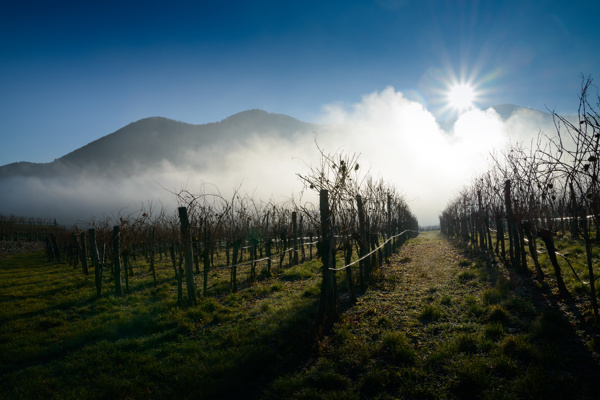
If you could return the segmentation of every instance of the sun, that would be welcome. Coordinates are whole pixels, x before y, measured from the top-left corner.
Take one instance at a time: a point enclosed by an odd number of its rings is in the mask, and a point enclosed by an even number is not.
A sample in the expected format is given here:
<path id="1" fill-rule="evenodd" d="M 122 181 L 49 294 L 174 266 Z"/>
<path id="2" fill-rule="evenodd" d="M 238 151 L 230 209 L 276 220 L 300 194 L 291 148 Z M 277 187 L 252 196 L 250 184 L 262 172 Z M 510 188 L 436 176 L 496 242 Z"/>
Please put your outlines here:
<path id="1" fill-rule="evenodd" d="M 476 93 L 474 89 L 471 85 L 464 83 L 457 83 L 449 87 L 447 94 L 447 99 L 449 107 L 453 108 L 457 111 L 464 111 L 470 109 L 474 107 L 474 102 L 476 98 Z"/>

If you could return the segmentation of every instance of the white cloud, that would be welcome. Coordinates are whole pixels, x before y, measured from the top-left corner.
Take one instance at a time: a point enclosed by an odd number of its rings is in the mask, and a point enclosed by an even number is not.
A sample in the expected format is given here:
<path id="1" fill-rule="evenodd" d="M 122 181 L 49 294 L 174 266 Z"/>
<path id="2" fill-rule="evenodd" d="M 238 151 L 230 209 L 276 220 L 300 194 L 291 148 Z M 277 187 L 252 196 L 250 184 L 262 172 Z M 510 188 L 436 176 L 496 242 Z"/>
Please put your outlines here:
<path id="1" fill-rule="evenodd" d="M 380 176 L 401 190 L 422 225 L 438 224 L 437 217 L 450 198 L 476 174 L 487 170 L 487 156 L 494 149 L 503 149 L 510 139 L 524 141 L 536 136 L 540 128 L 552 133 L 553 126 L 538 113 L 521 109 L 504 122 L 494 110 L 472 110 L 460 116 L 449 133 L 441 129 L 434 117 L 422 104 L 408 99 L 401 93 L 389 87 L 382 91 L 365 95 L 359 103 L 348 105 L 337 103 L 324 106 L 317 138 L 320 147 L 331 153 L 339 149 L 349 153 L 361 153 L 360 164 L 375 176 Z M 115 215 L 122 206 L 133 212 L 148 200 L 159 201 L 171 209 L 176 205 L 174 196 L 163 188 L 176 191 L 185 186 L 192 191 L 199 191 L 203 183 L 213 183 L 226 197 L 243 182 L 242 191 L 249 192 L 262 199 L 279 201 L 301 191 L 302 185 L 295 174 L 307 172 L 306 164 L 317 163 L 319 154 L 314 142 L 315 132 L 307 132 L 287 138 L 250 131 L 243 139 L 217 145 L 189 154 L 189 167 L 177 168 L 165 161 L 156 169 L 122 180 L 78 178 L 41 180 L 36 178 L 13 179 L 10 189 L 0 192 L 0 212 L 29 216 L 45 216 L 68 219 L 68 223 L 77 219 L 88 219 L 92 216 Z"/>
<path id="2" fill-rule="evenodd" d="M 536 136 L 540 128 L 549 129 L 548 118 L 536 113 L 518 112 L 505 123 L 494 109 L 483 110 L 475 109 L 463 114 L 458 118 L 450 132 L 444 131 L 437 123 L 434 116 L 419 103 L 407 99 L 403 94 L 389 87 L 382 91 L 365 95 L 360 103 L 345 107 L 339 104 L 325 105 L 322 122 L 326 124 L 327 133 L 324 142 L 332 148 L 342 147 L 349 152 L 361 153 L 362 162 L 370 166 L 373 173 L 393 183 L 404 192 L 411 208 L 421 224 L 438 224 L 437 217 L 450 198 L 475 175 L 487 170 L 489 153 L 495 149 L 503 149 L 509 144 L 509 137 L 514 141 L 527 141 Z"/>

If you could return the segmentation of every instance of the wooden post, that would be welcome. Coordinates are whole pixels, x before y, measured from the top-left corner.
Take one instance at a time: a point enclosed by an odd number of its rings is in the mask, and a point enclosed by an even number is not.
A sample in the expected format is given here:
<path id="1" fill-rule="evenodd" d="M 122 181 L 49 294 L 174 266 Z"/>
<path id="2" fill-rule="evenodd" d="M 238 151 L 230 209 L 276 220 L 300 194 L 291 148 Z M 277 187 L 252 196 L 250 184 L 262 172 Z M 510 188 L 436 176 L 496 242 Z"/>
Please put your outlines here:
<path id="1" fill-rule="evenodd" d="M 302 259 L 302 263 L 306 261 L 305 242 L 304 234 L 303 229 L 303 215 L 301 215 L 300 218 L 299 231 L 300 241 L 299 245 L 301 250 Z"/>
<path id="2" fill-rule="evenodd" d="M 70 245 L 69 247 L 69 251 L 70 253 L 73 249 L 74 246 L 73 257 L 74 255 L 73 263 L 74 269 L 78 264 L 78 262 L 81 256 L 81 246 L 79 242 L 79 238 L 75 232 L 73 232 L 72 236 L 74 245 Z"/>
<path id="3" fill-rule="evenodd" d="M 197 300 L 195 291 L 195 287 L 193 265 L 192 245 L 189 221 L 186 207 L 179 207 L 178 210 L 181 227 L 181 235 L 183 248 L 184 262 L 184 267 L 186 279 L 186 286 L 188 298 L 188 304 L 197 305 Z"/>
<path id="4" fill-rule="evenodd" d="M 192 243 L 195 269 L 196 273 L 200 273 L 199 264 L 200 254 L 200 241 L 196 239 L 194 239 Z"/>
<path id="5" fill-rule="evenodd" d="M 101 295 L 102 279 L 102 266 L 100 263 L 96 241 L 95 233 L 95 229 L 92 228 L 88 230 L 89 235 L 91 256 L 95 271 L 95 283 L 97 291 L 97 295 L 99 296 Z"/>
<path id="6" fill-rule="evenodd" d="M 271 276 L 271 262 L 272 264 L 271 255 L 271 248 L 272 240 L 269 234 L 269 213 L 267 213 L 266 220 L 266 231 L 265 229 L 266 235 L 265 248 L 267 260 L 267 268 L 268 276 Z"/>
<path id="7" fill-rule="evenodd" d="M 353 278 L 352 274 L 351 267 L 346 267 L 346 275 L 347 283 L 349 294 L 350 301 L 353 305 L 356 301 L 356 296 Z M 351 261 L 352 253 L 352 244 L 350 238 L 346 237 L 345 242 L 344 248 L 345 252 L 345 265 L 349 265 Z"/>
<path id="8" fill-rule="evenodd" d="M 586 258 L 590 283 L 590 295 L 594 317 L 598 319 L 598 304 L 596 295 L 594 274 L 593 263 L 592 242 L 589 231 L 589 226 L 587 223 L 586 213 L 583 212 L 582 218 L 586 223 L 583 233 L 586 250 Z"/>
<path id="9" fill-rule="evenodd" d="M 479 190 L 477 191 L 478 203 L 478 215 L 477 222 L 479 233 L 479 245 L 481 250 L 486 250 L 486 246 L 485 242 L 486 240 L 486 236 L 484 233 L 484 212 L 482 202 L 482 198 L 481 191 Z"/>
<path id="10" fill-rule="evenodd" d="M 122 296 L 121 277 L 121 272 L 120 249 L 120 226 L 113 226 L 113 264 L 114 268 L 115 290 L 115 295 Z"/>
<path id="11" fill-rule="evenodd" d="M 239 249 L 241 244 L 239 239 L 234 238 L 233 245 L 232 265 L 231 270 L 231 278 L 232 292 L 237 292 L 237 269 L 238 257 Z"/>
<path id="12" fill-rule="evenodd" d="M 512 208 L 511 193 L 511 181 L 507 180 L 505 183 L 504 192 L 506 212 L 507 223 L 508 227 L 509 239 L 509 252 L 512 266 L 517 268 L 517 258 L 520 258 L 518 247 L 519 246 L 518 239 L 518 235 L 515 235 L 517 232 L 515 225 L 513 212 Z"/>
<path id="13" fill-rule="evenodd" d="M 292 264 L 294 265 L 298 265 L 299 261 L 298 250 L 298 235 L 297 216 L 297 212 L 293 210 L 292 215 L 292 221 L 293 243 L 293 260 Z"/>
<path id="14" fill-rule="evenodd" d="M 129 250 L 126 249 L 123 253 L 123 263 L 125 275 L 125 283 L 126 293 L 129 293 L 129 270 L 128 270 L 130 266 L 129 261 Z"/>
<path id="15" fill-rule="evenodd" d="M 61 263 L 61 259 L 59 247 L 55 236 L 54 234 L 50 234 L 51 241 L 53 253 L 57 263 L 59 264 Z"/>
<path id="16" fill-rule="evenodd" d="M 333 277 L 330 269 L 332 264 L 331 260 L 333 239 L 331 228 L 331 220 L 329 211 L 328 190 L 320 190 L 320 213 L 322 238 L 320 242 L 320 253 L 323 264 L 322 269 L 322 279 L 321 294 L 318 312 L 318 322 L 326 326 L 331 326 L 337 317 L 336 301 L 334 297 Z"/>
<path id="17" fill-rule="evenodd" d="M 281 247 L 279 261 L 279 271 L 283 271 L 283 262 L 285 257 L 286 243 L 287 242 L 286 237 L 286 231 L 284 230 L 281 235 L 280 237 L 281 241 Z"/>
<path id="18" fill-rule="evenodd" d="M 389 193 L 387 196 L 387 236 L 386 240 L 389 240 L 392 236 L 392 232 L 391 209 L 391 196 Z M 388 243 L 387 241 L 385 255 L 387 263 L 389 264 L 392 254 L 392 243 L 390 240 Z"/>
<path id="19" fill-rule="evenodd" d="M 156 287 L 157 285 L 154 260 L 155 256 L 155 227 L 152 227 L 150 234 L 150 244 L 149 242 L 150 250 L 149 254 L 150 262 L 150 268 L 152 273 L 154 286 Z"/>
<path id="20" fill-rule="evenodd" d="M 357 195 L 356 198 L 359 217 L 359 236 L 358 240 L 360 255 L 359 253 L 359 258 L 361 258 L 368 254 L 368 240 L 366 232 L 366 219 L 361 195 Z M 359 262 L 359 282 L 361 291 L 364 291 L 367 280 L 368 282 L 369 270 L 369 258 L 367 257 Z"/>
<path id="21" fill-rule="evenodd" d="M 183 303 L 183 296 L 182 292 L 183 292 L 182 286 L 183 278 L 183 270 L 181 266 L 183 261 L 181 256 L 178 264 L 176 260 L 175 249 L 175 245 L 171 244 L 170 248 L 170 252 L 172 263 L 174 268 L 175 274 L 177 281 L 177 305 L 182 307 Z"/>
<path id="22" fill-rule="evenodd" d="M 203 285 L 203 293 L 205 297 L 207 294 L 207 287 L 209 271 L 210 263 L 210 250 L 211 234 L 208 228 L 205 224 L 204 231 L 204 255 L 203 259 L 204 263 L 203 268 L 203 278 L 204 276 Z"/>
<path id="23" fill-rule="evenodd" d="M 89 273 L 87 258 L 86 238 L 85 233 L 86 232 L 82 232 L 80 233 L 81 253 L 80 251 L 82 265 L 83 273 L 86 275 L 90 274 Z"/>

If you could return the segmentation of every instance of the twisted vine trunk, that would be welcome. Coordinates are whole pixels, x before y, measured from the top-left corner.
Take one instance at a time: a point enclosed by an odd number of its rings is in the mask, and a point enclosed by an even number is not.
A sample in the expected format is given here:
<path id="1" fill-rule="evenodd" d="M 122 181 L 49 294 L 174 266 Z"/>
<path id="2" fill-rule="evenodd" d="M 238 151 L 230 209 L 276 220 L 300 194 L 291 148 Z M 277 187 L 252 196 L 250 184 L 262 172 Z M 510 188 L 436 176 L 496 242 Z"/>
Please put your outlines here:
<path id="1" fill-rule="evenodd" d="M 543 240 L 545 245 L 547 249 L 548 255 L 552 264 L 557 282 L 557 286 L 562 297 L 568 296 L 568 291 L 564 283 L 562 276 L 560 267 L 558 263 L 556 255 L 556 251 L 554 241 L 554 233 L 546 228 L 541 228 L 539 233 L 539 237 Z"/>

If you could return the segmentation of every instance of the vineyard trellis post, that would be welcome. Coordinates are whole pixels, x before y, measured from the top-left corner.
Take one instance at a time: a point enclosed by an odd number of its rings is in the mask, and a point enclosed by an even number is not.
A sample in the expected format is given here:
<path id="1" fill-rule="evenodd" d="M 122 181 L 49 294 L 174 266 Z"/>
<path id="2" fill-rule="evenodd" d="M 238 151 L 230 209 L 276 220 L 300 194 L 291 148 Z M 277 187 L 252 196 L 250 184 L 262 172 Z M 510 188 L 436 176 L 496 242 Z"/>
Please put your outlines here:
<path id="1" fill-rule="evenodd" d="M 120 226 L 113 226 L 113 265 L 115 284 L 115 296 L 122 296 L 121 273 L 120 248 Z"/>
<path id="2" fill-rule="evenodd" d="M 170 244 L 170 254 L 177 281 L 177 305 L 182 307 L 183 303 L 183 298 L 182 291 L 183 293 L 182 285 L 184 272 L 182 268 L 183 259 L 181 253 L 179 258 L 179 262 L 176 261 L 175 243 Z"/>
<path id="3" fill-rule="evenodd" d="M 292 265 L 298 265 L 299 261 L 298 246 L 298 235 L 297 216 L 297 212 L 293 210 L 292 215 L 292 228 L 293 240 L 293 260 Z"/>
<path id="4" fill-rule="evenodd" d="M 53 253 L 57 263 L 60 264 L 61 262 L 60 250 L 57 242 L 56 237 L 54 234 L 50 234 L 50 237 L 52 248 Z"/>
<path id="5" fill-rule="evenodd" d="M 357 300 L 356 295 L 353 276 L 352 275 L 352 271 L 350 266 L 344 269 L 346 270 L 346 279 L 347 283 L 350 302 L 352 304 L 356 303 Z M 345 265 L 349 265 L 351 263 L 352 253 L 352 244 L 350 239 L 347 235 L 344 242 L 345 259 Z"/>
<path id="6" fill-rule="evenodd" d="M 188 298 L 188 304 L 197 305 L 197 300 L 195 291 L 195 287 L 193 265 L 192 245 L 189 219 L 188 218 L 187 207 L 179 207 L 178 210 L 181 227 L 181 234 L 184 259 L 184 268 L 186 279 L 186 286 Z"/>
<path id="7" fill-rule="evenodd" d="M 387 227 L 386 231 L 387 231 L 386 244 L 385 257 L 387 262 L 389 263 L 392 253 L 392 242 L 387 240 L 391 238 L 392 236 L 392 232 L 391 209 L 391 196 L 388 192 L 387 197 Z"/>
<path id="8" fill-rule="evenodd" d="M 87 258 L 86 237 L 85 232 L 82 231 L 80 234 L 81 251 L 80 256 L 81 254 L 82 269 L 84 274 L 88 276 L 89 272 Z"/>
<path id="9" fill-rule="evenodd" d="M 150 269 L 152 273 L 154 285 L 155 287 L 157 286 L 157 282 L 155 268 L 155 236 L 156 228 L 152 227 L 150 232 L 149 251 Z"/>
<path id="10" fill-rule="evenodd" d="M 333 271 L 330 270 L 332 263 L 333 241 L 331 217 L 329 209 L 329 195 L 328 191 L 324 189 L 320 191 L 320 212 L 321 230 L 320 253 L 323 265 L 322 268 L 322 278 L 321 293 L 318 314 L 318 322 L 323 325 L 330 326 L 337 318 L 337 304 L 334 293 Z"/>
<path id="11" fill-rule="evenodd" d="M 266 219 L 266 223 L 265 234 L 266 238 L 265 243 L 265 249 L 267 261 L 267 270 L 268 276 L 271 276 L 271 262 L 272 264 L 271 255 L 271 248 L 272 240 L 269 234 L 269 214 L 267 211 Z"/>
<path id="12" fill-rule="evenodd" d="M 102 281 L 102 266 L 100 263 L 97 246 L 96 240 L 95 229 L 91 227 L 88 231 L 89 235 L 90 249 L 92 260 L 93 265 L 95 270 L 95 283 L 98 297 L 101 295 Z"/>
<path id="13" fill-rule="evenodd" d="M 516 267 L 516 256 L 518 244 L 518 239 L 515 234 L 516 232 L 514 221 L 514 217 L 512 208 L 511 193 L 511 181 L 506 179 L 504 189 L 504 197 L 505 203 L 507 224 L 509 237 L 509 256 L 513 267 Z"/>
<path id="14" fill-rule="evenodd" d="M 210 260 L 209 256 L 211 243 L 211 233 L 206 224 L 204 227 L 204 237 L 203 272 L 203 293 L 205 297 L 207 294 L 207 289 L 209 270 L 210 264 Z"/>
<path id="15" fill-rule="evenodd" d="M 241 245 L 241 239 L 236 239 L 234 236 L 233 243 L 232 259 L 231 274 L 231 285 L 233 293 L 237 292 L 237 272 L 238 256 Z"/>
<path id="16" fill-rule="evenodd" d="M 359 263 L 359 282 L 361 291 L 365 291 L 365 286 L 369 279 L 370 274 L 369 271 L 369 257 L 365 257 L 368 253 L 368 239 L 366 229 L 365 215 L 362 197 L 358 194 L 356 197 L 359 219 L 359 235 L 358 240 L 360 253 L 358 257 L 362 259 Z"/>

